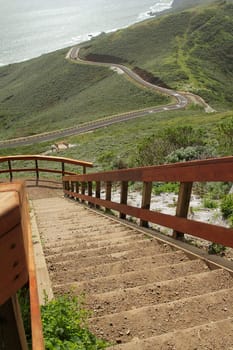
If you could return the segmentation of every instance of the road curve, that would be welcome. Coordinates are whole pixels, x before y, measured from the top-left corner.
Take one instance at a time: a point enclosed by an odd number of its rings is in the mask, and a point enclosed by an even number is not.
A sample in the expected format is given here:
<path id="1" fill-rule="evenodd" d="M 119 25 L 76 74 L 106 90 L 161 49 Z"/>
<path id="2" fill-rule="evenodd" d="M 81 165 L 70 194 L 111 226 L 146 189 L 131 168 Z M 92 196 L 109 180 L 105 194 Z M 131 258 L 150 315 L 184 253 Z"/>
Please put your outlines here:
<path id="1" fill-rule="evenodd" d="M 78 126 L 53 131 L 19 138 L 0 141 L 0 149 L 6 148 L 10 148 L 27 145 L 49 141 L 74 135 L 82 134 L 91 131 L 114 124 L 136 118 L 145 116 L 152 113 L 156 113 L 171 110 L 176 110 L 184 108 L 188 103 L 188 98 L 183 94 L 179 92 L 152 84 L 144 80 L 138 75 L 127 67 L 119 64 L 115 64 L 87 61 L 82 60 L 79 56 L 80 47 L 73 47 L 68 53 L 66 57 L 67 59 L 74 60 L 83 64 L 98 65 L 109 67 L 113 67 L 119 69 L 129 76 L 132 79 L 143 86 L 172 97 L 177 101 L 174 103 L 163 106 L 152 107 L 137 111 L 128 112 L 98 120 L 82 124 Z"/>

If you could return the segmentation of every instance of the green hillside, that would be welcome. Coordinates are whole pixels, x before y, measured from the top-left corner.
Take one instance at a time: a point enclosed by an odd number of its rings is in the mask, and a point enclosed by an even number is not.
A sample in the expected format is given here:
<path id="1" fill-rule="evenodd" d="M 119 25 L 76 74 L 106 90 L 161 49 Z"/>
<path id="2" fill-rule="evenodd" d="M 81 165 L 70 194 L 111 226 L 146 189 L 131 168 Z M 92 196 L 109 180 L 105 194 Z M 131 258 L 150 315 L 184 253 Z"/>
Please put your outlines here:
<path id="1" fill-rule="evenodd" d="M 204 7 L 197 7 L 180 12 L 165 15 L 136 24 L 126 29 L 119 30 L 115 33 L 103 34 L 89 43 L 82 51 L 82 56 L 93 59 L 103 59 L 111 61 L 114 56 L 116 61 L 126 64 L 133 68 L 138 67 L 151 74 L 167 85 L 179 89 L 188 90 L 200 95 L 215 107 L 225 109 L 232 107 L 233 93 L 232 89 L 233 83 L 233 4 L 223 1 Z"/>
<path id="2" fill-rule="evenodd" d="M 65 59 L 68 48 L 22 63 L 10 65 L 0 68 L 0 120 L 1 124 L 0 135 L 1 139 L 23 136 L 76 125 L 92 120 L 119 113 L 155 105 L 168 103 L 169 99 L 165 96 L 149 91 L 133 84 L 122 75 L 117 74 L 108 68 L 76 64 Z"/>
<path id="3" fill-rule="evenodd" d="M 82 135 L 73 136 L 65 139 L 68 143 L 75 145 L 75 147 L 55 153 L 51 153 L 51 155 L 69 157 L 93 162 L 95 166 L 91 171 L 116 168 L 122 165 L 133 167 L 138 165 L 137 160 L 140 148 L 149 139 L 159 139 L 167 128 L 171 128 L 175 130 L 180 127 L 188 126 L 197 131 L 200 127 L 203 132 L 202 137 L 202 143 L 213 150 L 214 154 L 224 155 L 228 155 L 232 154 L 233 144 L 233 113 L 229 112 L 209 114 L 197 109 L 191 109 L 187 110 L 169 112 L 169 111 L 156 114 L 151 114 L 145 117 L 109 126 L 108 128 L 100 129 L 93 132 Z M 0 149 L 0 155 L 19 154 L 38 154 L 51 150 L 51 142 L 45 142 L 28 146 L 6 149 Z M 219 126 L 222 124 L 226 125 L 231 123 L 231 127 L 226 130 L 228 136 L 219 134 Z M 229 149 L 224 148 L 228 139 Z"/>

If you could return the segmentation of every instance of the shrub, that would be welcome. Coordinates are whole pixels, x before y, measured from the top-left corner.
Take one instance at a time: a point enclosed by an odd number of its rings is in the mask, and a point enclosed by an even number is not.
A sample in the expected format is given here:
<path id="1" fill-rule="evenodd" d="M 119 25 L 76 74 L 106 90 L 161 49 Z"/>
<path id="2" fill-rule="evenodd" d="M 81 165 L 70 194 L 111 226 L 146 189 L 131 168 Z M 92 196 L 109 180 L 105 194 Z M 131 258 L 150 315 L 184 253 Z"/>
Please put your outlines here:
<path id="1" fill-rule="evenodd" d="M 155 183 L 153 186 L 153 193 L 157 195 L 160 195 L 162 193 L 173 193 L 178 194 L 179 190 L 179 185 L 178 183 L 174 183 L 168 182 L 170 183 Z"/>
<path id="2" fill-rule="evenodd" d="M 210 198 L 209 197 L 205 197 L 203 200 L 203 204 L 204 208 L 215 209 L 218 207 L 218 203 Z"/>
<path id="3" fill-rule="evenodd" d="M 211 243 L 208 248 L 208 253 L 210 254 L 214 254 L 224 256 L 226 248 L 225 246 L 217 243 Z"/>
<path id="4" fill-rule="evenodd" d="M 214 156 L 215 154 L 213 150 L 206 146 L 189 146 L 185 148 L 182 148 L 184 147 L 178 149 L 171 153 L 166 157 L 166 161 L 169 163 L 188 161 L 199 159 L 204 159 L 209 158 Z"/>
<path id="5" fill-rule="evenodd" d="M 232 154 L 233 144 L 233 117 L 230 117 L 232 118 L 223 121 L 220 125 L 218 129 L 218 132 L 217 137 L 219 142 L 219 146 L 220 150 L 223 155 L 230 155 Z"/>
<path id="6" fill-rule="evenodd" d="M 224 197 L 223 198 L 221 204 L 221 211 L 224 218 L 227 219 L 232 216 L 233 216 L 233 194 L 229 194 Z"/>

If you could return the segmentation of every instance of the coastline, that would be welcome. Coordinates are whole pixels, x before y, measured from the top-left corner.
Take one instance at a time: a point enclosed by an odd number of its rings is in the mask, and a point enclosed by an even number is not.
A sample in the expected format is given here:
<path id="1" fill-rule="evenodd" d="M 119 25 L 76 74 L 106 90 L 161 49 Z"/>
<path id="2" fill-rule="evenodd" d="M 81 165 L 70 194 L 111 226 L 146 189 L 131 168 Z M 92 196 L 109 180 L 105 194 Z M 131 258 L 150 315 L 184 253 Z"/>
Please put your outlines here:
<path id="1" fill-rule="evenodd" d="M 130 13 L 127 18 L 128 21 L 126 25 L 119 24 L 119 26 L 113 26 L 113 28 L 104 29 L 105 23 L 103 26 L 103 30 L 91 30 L 83 34 L 75 35 L 67 33 L 67 38 L 63 40 L 52 37 L 48 38 L 46 45 L 43 40 L 43 33 L 38 33 L 38 35 L 42 35 L 36 41 L 38 44 L 33 47 L 30 41 L 30 32 L 28 39 L 25 35 L 23 38 L 17 37 L 11 42 L 13 43 L 12 48 L 9 44 L 10 41 L 5 38 L 5 42 L 7 42 L 8 47 L 4 48 L 4 38 L 3 36 L 2 51 L 2 56 L 0 55 L 0 68 L 5 67 L 11 64 L 24 62 L 34 58 L 40 57 L 42 55 L 73 46 L 89 40 L 99 35 L 103 32 L 108 33 L 116 31 L 120 29 L 126 28 L 134 24 L 154 17 L 171 8 L 175 0 L 169 0 L 166 4 L 163 0 L 158 0 L 155 4 L 149 7 L 149 9 L 145 12 L 137 14 L 137 18 L 132 19 Z M 54 27 L 53 30 L 57 28 Z"/>

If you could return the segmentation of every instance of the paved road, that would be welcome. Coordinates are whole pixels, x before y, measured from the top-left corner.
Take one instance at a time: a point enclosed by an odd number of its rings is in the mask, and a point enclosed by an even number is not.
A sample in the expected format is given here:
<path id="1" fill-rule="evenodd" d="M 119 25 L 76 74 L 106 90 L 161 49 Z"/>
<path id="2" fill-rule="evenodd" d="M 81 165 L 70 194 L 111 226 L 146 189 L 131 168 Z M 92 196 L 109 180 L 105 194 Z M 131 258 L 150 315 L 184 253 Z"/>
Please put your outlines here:
<path id="1" fill-rule="evenodd" d="M 113 67 L 122 71 L 135 81 L 144 86 L 175 98 L 176 102 L 165 106 L 153 107 L 137 111 L 128 112 L 102 119 L 69 128 L 54 131 L 10 140 L 0 141 L 0 148 L 10 148 L 44 142 L 66 137 L 69 136 L 81 134 L 114 124 L 144 116 L 152 113 L 156 113 L 164 111 L 182 109 L 188 104 L 188 100 L 186 96 L 173 90 L 168 89 L 157 86 L 145 81 L 138 75 L 127 67 L 123 65 L 88 61 L 84 61 L 79 58 L 79 47 L 73 47 L 67 55 L 68 59 L 79 61 L 81 63 L 95 65 L 100 65 L 109 67 Z"/>

